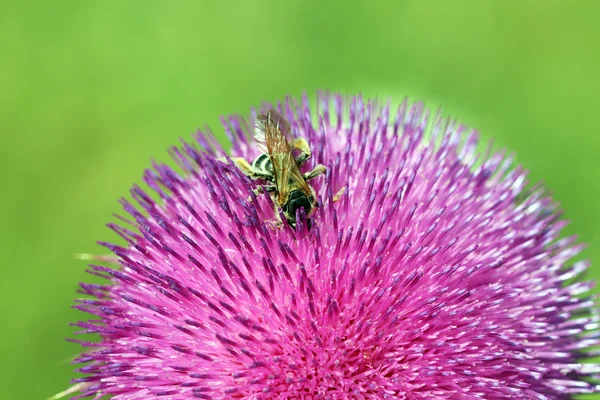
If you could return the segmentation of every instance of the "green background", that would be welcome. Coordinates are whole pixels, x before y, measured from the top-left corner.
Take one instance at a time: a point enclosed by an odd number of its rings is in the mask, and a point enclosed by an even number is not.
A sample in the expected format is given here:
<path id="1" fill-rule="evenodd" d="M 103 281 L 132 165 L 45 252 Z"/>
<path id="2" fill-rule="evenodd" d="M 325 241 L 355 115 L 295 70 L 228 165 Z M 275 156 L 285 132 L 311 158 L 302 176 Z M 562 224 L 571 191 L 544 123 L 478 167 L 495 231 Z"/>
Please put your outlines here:
<path id="1" fill-rule="evenodd" d="M 219 115 L 247 111 L 250 105 L 322 88 L 375 95 L 391 95 L 399 102 L 406 94 L 444 109 L 515 152 L 536 181 L 543 179 L 572 221 L 566 233 L 576 233 L 591 246 L 584 254 L 596 262 L 588 276 L 600 277 L 599 140 L 600 3 L 595 1 L 403 1 L 373 2 L 279 1 L 229 2 L 175 1 L 80 0 L 62 1 L 0 2 L 0 130 L 2 275 L 0 296 L 3 326 L 0 335 L 0 399 L 42 399 L 67 387 L 72 368 L 68 360 L 79 348 L 62 340 L 74 330 L 67 323 L 83 316 L 70 308 L 79 281 L 86 281 L 85 263 L 72 258 L 73 252 L 98 252 L 95 240 L 116 238 L 103 226 L 119 208 L 117 201 L 140 176 L 152 157 L 167 161 L 166 148 L 207 123 L 221 134 Z"/>

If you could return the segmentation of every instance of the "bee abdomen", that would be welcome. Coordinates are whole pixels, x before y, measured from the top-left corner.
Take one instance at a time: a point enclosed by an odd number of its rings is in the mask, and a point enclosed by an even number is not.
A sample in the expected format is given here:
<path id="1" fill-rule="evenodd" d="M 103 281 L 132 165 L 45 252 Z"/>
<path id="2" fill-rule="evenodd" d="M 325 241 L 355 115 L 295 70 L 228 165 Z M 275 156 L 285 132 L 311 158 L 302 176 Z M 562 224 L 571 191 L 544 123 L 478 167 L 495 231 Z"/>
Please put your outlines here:
<path id="1" fill-rule="evenodd" d="M 264 153 L 260 154 L 252 163 L 253 170 L 265 172 L 272 174 L 273 174 L 273 166 L 270 158 L 268 154 Z"/>

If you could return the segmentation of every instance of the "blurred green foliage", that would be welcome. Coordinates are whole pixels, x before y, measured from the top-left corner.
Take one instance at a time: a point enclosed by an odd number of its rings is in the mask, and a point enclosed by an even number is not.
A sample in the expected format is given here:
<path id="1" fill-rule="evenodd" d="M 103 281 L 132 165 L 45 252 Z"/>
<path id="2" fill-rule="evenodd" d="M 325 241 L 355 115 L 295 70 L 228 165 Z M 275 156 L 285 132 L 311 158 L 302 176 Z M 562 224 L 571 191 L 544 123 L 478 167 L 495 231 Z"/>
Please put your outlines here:
<path id="1" fill-rule="evenodd" d="M 406 95 L 428 102 L 479 129 L 483 135 L 515 151 L 535 182 L 543 179 L 572 221 L 566 233 L 576 233 L 592 247 L 585 255 L 597 263 L 588 276 L 600 278 L 599 140 L 600 80 L 599 2 L 591 1 L 394 1 L 384 2 L 268 1 L 236 2 L 123 0 L 4 2 L 0 3 L 0 85 L 2 204 L 0 209 L 3 258 L 1 297 L 2 311 L 0 399 L 42 399 L 65 388 L 73 372 L 68 360 L 79 348 L 62 340 L 74 330 L 66 324 L 83 316 L 70 308 L 79 281 L 90 280 L 84 272 L 85 263 L 72 258 L 73 252 L 97 252 L 96 239 L 115 239 L 104 225 L 119 208 L 116 200 L 139 180 L 151 157 L 167 161 L 166 148 L 207 123 L 220 135 L 219 115 L 247 111 L 250 106 L 322 88 L 369 95 L 391 95 L 397 103 Z"/>

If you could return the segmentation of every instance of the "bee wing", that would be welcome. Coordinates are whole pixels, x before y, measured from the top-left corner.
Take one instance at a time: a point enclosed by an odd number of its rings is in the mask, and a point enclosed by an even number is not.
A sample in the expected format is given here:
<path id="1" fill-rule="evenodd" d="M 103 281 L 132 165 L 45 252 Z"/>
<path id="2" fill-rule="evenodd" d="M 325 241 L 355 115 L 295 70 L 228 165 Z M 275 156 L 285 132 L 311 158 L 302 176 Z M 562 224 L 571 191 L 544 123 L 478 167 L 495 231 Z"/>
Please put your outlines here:
<path id="1" fill-rule="evenodd" d="M 267 123 L 265 115 L 258 115 L 255 122 L 254 137 L 260 151 L 265 153 L 269 152 L 266 145 L 266 132 L 267 126 L 266 128 Z"/>
<path id="2" fill-rule="evenodd" d="M 273 129 L 280 132 L 272 132 L 269 139 L 273 143 L 275 140 L 275 136 L 281 135 L 284 137 L 276 140 L 284 140 L 287 142 L 288 137 L 291 132 L 291 127 L 288 121 L 275 109 L 272 108 L 264 114 L 259 114 L 256 119 L 255 124 L 254 137 L 261 151 L 270 153 L 269 147 L 267 144 L 267 125 L 272 126 L 268 129 Z"/>
<path id="3" fill-rule="evenodd" d="M 278 193 L 278 199 L 280 205 L 285 203 L 290 193 L 290 181 L 294 182 L 298 188 L 310 194 L 310 189 L 298 167 L 294 158 L 291 147 L 286 137 L 290 130 L 290 126 L 286 119 L 275 110 L 271 109 L 264 115 L 260 115 L 257 119 L 257 131 L 264 136 L 264 143 L 272 161 Z"/>
<path id="4" fill-rule="evenodd" d="M 293 167 L 290 169 L 289 178 L 291 181 L 295 182 L 298 188 L 305 192 L 306 195 L 309 196 L 313 194 L 306 180 L 296 164 L 295 158 L 292 157 L 293 163 Z"/>

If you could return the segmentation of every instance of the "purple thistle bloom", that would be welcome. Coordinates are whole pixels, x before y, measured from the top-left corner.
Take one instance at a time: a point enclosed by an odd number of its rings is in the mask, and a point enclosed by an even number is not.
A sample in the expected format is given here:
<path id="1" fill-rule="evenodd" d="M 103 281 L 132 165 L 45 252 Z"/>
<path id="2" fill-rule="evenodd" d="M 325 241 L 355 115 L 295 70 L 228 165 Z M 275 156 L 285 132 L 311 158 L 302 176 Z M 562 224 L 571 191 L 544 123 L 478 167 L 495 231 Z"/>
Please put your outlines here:
<path id="1" fill-rule="evenodd" d="M 116 254 L 118 266 L 91 265 L 90 273 L 107 278 L 111 284 L 81 284 L 83 298 L 76 307 L 97 317 L 77 324 L 86 333 L 99 333 L 101 342 L 78 341 L 88 349 L 79 357 L 85 377 L 75 380 L 84 398 L 111 395 L 116 399 L 172 398 L 229 399 L 502 399 L 569 399 L 575 394 L 597 392 L 598 364 L 582 364 L 581 359 L 597 354 L 588 348 L 599 344 L 598 321 L 594 297 L 588 293 L 594 284 L 574 279 L 589 267 L 586 261 L 568 262 L 583 249 L 573 238 L 558 239 L 565 222 L 541 187 L 526 191 L 526 173 L 502 153 L 479 155 L 477 134 L 439 116 L 431 119 L 420 103 L 402 103 L 396 111 L 374 101 L 321 94 L 317 116 L 312 115 L 305 97 L 300 105 L 289 99 L 277 108 L 291 122 L 293 135 L 305 137 L 314 151 L 303 172 L 320 163 L 327 167 L 327 174 L 311 181 L 320 203 L 309 228 L 302 217 L 295 230 L 286 224 L 278 229 L 267 222 L 276 216 L 270 196 L 251 192 L 258 185 L 230 163 L 219 160 L 226 154 L 209 131 L 195 135 L 201 149 L 186 143 L 170 152 L 185 173 L 181 174 L 161 163 L 146 171 L 143 181 L 161 197 L 159 202 L 135 185 L 131 193 L 141 207 L 120 200 L 131 221 L 108 225 L 126 241 L 126 246 L 102 243 Z M 233 145 L 231 155 L 251 161 L 260 153 L 250 135 L 256 112 L 249 121 L 234 116 L 222 121 Z"/>

